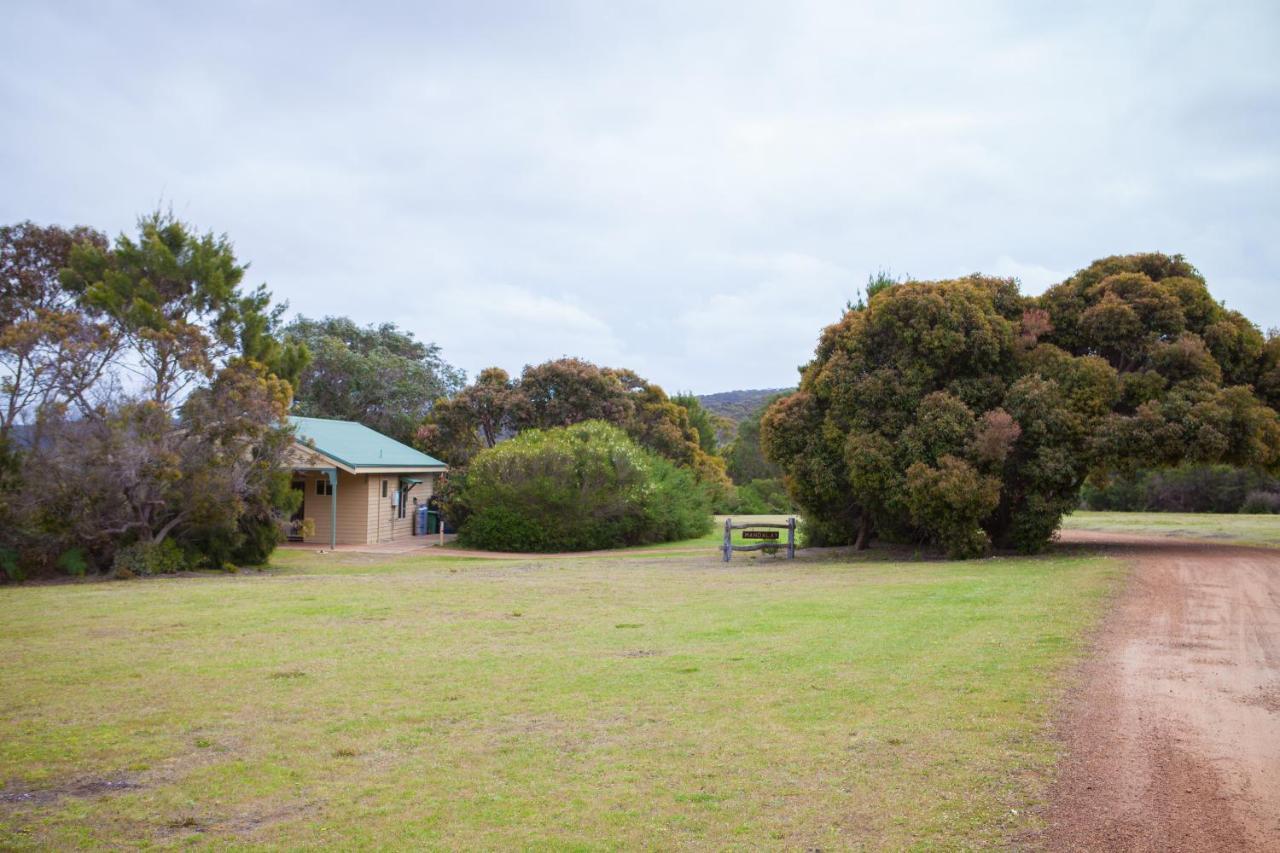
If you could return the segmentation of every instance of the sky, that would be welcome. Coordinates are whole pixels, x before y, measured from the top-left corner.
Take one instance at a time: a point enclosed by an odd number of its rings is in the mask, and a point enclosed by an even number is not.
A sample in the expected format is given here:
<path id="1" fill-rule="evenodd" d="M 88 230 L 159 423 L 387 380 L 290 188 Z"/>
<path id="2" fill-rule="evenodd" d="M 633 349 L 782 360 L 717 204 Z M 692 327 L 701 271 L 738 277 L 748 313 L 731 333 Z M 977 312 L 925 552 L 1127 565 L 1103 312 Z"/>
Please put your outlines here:
<path id="1" fill-rule="evenodd" d="M 980 272 L 1017 278 L 1035 294 L 1099 257 L 1141 251 L 1181 252 L 1205 274 L 1213 294 L 1266 329 L 1280 325 L 1280 8 L 1272 2 L 1044 3 L 680 2 L 149 3 L 0 0 L 0 219 L 131 231 L 139 215 L 162 205 L 200 229 L 229 234 L 253 284 L 264 282 L 294 313 L 347 315 L 363 323 L 391 321 L 442 347 L 444 358 L 472 374 L 491 364 L 509 369 L 567 355 L 634 370 L 668 389 L 701 392 L 793 385 L 818 336 L 875 271 L 932 280 Z"/>

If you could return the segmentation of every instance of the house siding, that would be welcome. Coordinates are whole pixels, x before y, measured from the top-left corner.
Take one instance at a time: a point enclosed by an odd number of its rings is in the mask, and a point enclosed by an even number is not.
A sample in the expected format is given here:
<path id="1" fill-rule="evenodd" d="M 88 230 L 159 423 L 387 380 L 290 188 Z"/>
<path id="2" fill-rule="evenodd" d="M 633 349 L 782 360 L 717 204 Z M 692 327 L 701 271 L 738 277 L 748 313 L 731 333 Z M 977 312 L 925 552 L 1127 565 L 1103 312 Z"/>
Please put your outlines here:
<path id="1" fill-rule="evenodd" d="M 408 493 L 408 507 L 404 518 L 398 518 L 392 500 L 402 474 L 351 474 L 340 470 L 338 474 L 337 497 L 337 544 L 369 544 L 404 540 L 412 536 L 414 497 L 421 506 L 432 495 L 437 474 L 426 472 L 404 472 L 403 476 L 423 480 Z M 304 482 L 304 517 L 314 522 L 315 534 L 304 539 L 306 543 L 326 545 L 330 542 L 330 496 L 316 494 L 316 482 L 327 480 L 323 472 L 306 472 L 295 475 L 295 480 Z M 387 483 L 388 497 L 382 498 L 382 484 L 385 479 Z"/>
<path id="2" fill-rule="evenodd" d="M 409 492 L 407 498 L 408 505 L 404 518 L 399 518 L 392 500 L 402 474 L 368 474 L 368 499 L 369 539 L 370 543 L 398 541 L 411 537 L 413 530 L 413 499 L 417 498 L 419 505 L 424 504 L 433 493 L 435 474 L 424 472 L 405 472 L 403 476 L 423 481 Z M 382 498 L 382 483 L 385 479 L 387 485 L 388 497 Z"/>
<path id="3" fill-rule="evenodd" d="M 368 504 L 368 475 L 352 474 L 339 470 L 336 492 L 337 506 L 337 530 L 336 543 L 341 544 L 365 544 L 369 543 Z M 316 534 L 303 540 L 309 543 L 326 544 L 330 543 L 331 502 L 334 497 L 316 494 L 316 481 L 328 479 L 323 472 L 308 472 L 305 476 L 306 488 L 304 500 L 304 517 L 313 521 Z"/>

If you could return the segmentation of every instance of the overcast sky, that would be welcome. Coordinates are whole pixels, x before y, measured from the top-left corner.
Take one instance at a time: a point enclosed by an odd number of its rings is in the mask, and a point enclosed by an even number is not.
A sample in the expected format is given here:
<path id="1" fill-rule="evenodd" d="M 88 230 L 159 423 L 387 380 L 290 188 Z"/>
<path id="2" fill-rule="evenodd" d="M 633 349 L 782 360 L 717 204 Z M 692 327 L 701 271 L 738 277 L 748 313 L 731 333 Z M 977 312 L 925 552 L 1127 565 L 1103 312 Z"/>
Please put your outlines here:
<path id="1" fill-rule="evenodd" d="M 0 61 L 0 220 L 92 225 L 116 234 L 161 202 L 198 227 L 229 233 L 251 276 L 306 315 L 345 314 L 363 322 L 392 320 L 443 347 L 445 358 L 473 373 L 492 363 L 509 369 L 567 354 L 634 369 L 668 388 L 707 391 L 791 385 L 824 326 L 877 268 L 924 279 L 982 272 L 1017 276 L 1034 293 L 1102 255 L 1150 250 L 1183 253 L 1207 275 L 1213 294 L 1266 328 L 1280 324 L 1280 3 L 795 3 L 372 3 L 69 3 L 0 1 L 6 38 Z"/>

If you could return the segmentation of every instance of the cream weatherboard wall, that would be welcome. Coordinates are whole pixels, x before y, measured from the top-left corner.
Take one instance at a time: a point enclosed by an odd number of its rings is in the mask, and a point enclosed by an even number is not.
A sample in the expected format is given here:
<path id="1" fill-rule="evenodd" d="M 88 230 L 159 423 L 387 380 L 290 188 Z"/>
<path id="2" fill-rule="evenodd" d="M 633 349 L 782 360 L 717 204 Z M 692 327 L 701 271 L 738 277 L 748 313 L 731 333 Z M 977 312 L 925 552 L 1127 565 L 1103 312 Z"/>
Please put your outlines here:
<path id="1" fill-rule="evenodd" d="M 433 493 L 434 474 L 423 472 L 411 472 L 403 476 L 423 481 L 407 492 L 405 499 L 407 504 L 403 519 L 398 517 L 398 512 L 392 500 L 400 481 L 400 474 L 368 474 L 368 502 L 369 542 L 381 542 L 398 541 L 412 536 L 414 499 L 418 499 L 418 505 L 425 504 Z M 382 497 L 382 485 L 385 481 L 387 496 Z"/>
<path id="2" fill-rule="evenodd" d="M 336 494 L 337 506 L 337 530 L 336 543 L 341 544 L 366 544 L 368 529 L 367 475 L 355 475 L 339 470 Z M 309 519 L 314 523 L 314 535 L 303 539 L 308 543 L 326 544 L 330 542 L 331 502 L 335 497 L 317 494 L 317 482 L 327 483 L 327 475 L 322 472 L 309 472 L 305 475 L 304 508 L 304 518 Z"/>
<path id="3" fill-rule="evenodd" d="M 352 474 L 339 470 L 337 493 L 337 544 L 365 544 L 395 541 L 411 537 L 413 530 L 413 499 L 417 498 L 419 505 L 426 503 L 433 493 L 435 474 L 430 472 L 407 472 L 403 474 Z M 314 534 L 303 539 L 305 543 L 324 544 L 330 543 L 331 496 L 317 494 L 317 482 L 327 483 L 327 475 L 322 472 L 308 472 L 295 475 L 295 481 L 304 483 L 304 517 L 314 523 Z M 392 501 L 401 476 L 422 480 L 407 493 L 407 506 L 404 518 L 399 518 Z M 387 497 L 382 497 L 382 483 L 387 483 Z"/>

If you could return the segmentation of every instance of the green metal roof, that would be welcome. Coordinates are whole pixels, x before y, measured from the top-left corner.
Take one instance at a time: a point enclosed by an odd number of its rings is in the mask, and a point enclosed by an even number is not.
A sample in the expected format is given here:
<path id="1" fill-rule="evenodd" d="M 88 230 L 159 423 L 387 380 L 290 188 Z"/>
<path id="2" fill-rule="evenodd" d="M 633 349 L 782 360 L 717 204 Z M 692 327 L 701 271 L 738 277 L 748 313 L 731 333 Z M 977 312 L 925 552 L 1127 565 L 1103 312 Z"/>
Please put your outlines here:
<path id="1" fill-rule="evenodd" d="M 411 470 L 446 467 L 444 463 L 361 424 L 355 422 L 306 417 L 290 416 L 290 422 L 296 429 L 296 438 L 327 456 L 352 468 L 379 468 L 396 467 Z"/>

